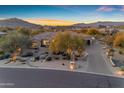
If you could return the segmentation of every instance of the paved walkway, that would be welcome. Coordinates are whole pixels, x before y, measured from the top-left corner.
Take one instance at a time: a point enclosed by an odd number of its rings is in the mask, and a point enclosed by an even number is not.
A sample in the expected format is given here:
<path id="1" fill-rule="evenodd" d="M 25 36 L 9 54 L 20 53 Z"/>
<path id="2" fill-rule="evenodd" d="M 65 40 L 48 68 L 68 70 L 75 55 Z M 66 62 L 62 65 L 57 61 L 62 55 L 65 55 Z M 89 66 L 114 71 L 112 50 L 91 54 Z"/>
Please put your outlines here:
<path id="1" fill-rule="evenodd" d="M 93 72 L 102 74 L 113 75 L 112 71 L 110 70 L 107 64 L 108 64 L 104 57 L 103 56 L 104 54 L 100 45 L 97 41 L 96 43 L 95 43 L 91 46 L 89 46 L 88 50 L 87 48 L 88 55 L 89 53 L 88 60 L 88 66 L 87 71 L 89 72 Z"/>

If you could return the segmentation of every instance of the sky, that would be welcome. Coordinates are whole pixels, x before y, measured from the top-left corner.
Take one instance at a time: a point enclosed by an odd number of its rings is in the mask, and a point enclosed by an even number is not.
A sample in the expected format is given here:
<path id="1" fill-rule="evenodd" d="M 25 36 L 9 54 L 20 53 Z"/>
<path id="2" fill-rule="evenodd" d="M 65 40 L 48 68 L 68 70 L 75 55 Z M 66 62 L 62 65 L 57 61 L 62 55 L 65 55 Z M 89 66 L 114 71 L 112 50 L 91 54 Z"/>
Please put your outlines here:
<path id="1" fill-rule="evenodd" d="M 111 6 L 103 5 L 67 5 L 69 6 L 65 5 L 62 6 L 56 5 L 57 6 L 53 5 L 49 6 L 45 5 L 35 5 L 31 6 L 27 5 L 9 5 L 10 6 L 1 5 L 0 8 L 0 17 L 1 19 L 10 18 L 16 17 L 17 18 L 23 19 L 29 22 L 44 25 L 69 25 L 77 23 L 90 23 L 100 21 L 124 21 L 124 6 L 115 5 Z"/>

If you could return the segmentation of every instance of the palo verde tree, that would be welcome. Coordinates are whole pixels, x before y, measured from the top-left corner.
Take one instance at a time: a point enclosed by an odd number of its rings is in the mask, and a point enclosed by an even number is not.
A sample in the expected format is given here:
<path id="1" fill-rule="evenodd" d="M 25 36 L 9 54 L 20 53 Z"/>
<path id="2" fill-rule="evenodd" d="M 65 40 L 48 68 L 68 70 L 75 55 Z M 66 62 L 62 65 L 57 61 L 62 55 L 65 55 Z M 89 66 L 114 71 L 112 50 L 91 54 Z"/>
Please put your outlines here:
<path id="1" fill-rule="evenodd" d="M 79 35 L 75 35 L 69 32 L 60 32 L 53 38 L 52 42 L 51 42 L 49 47 L 50 51 L 58 53 L 59 52 L 65 52 L 69 55 L 71 55 L 72 52 L 76 51 L 81 55 L 85 48 L 85 43 L 84 39 L 80 36 Z"/>

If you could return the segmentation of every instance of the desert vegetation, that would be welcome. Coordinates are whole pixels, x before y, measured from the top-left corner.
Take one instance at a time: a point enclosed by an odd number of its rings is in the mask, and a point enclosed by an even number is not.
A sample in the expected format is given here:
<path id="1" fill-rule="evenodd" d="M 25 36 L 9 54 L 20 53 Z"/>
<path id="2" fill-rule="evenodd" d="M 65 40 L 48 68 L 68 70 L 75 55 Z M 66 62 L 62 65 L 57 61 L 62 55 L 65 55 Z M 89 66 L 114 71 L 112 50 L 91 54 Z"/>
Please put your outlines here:
<path id="1" fill-rule="evenodd" d="M 72 53 L 72 52 L 77 51 L 79 54 L 80 56 L 85 49 L 85 43 L 84 39 L 80 36 L 76 35 L 73 35 L 69 32 L 61 32 L 57 34 L 53 39 L 49 47 L 50 51 L 57 53 L 60 52 L 65 52 L 69 55 L 73 54 Z"/>

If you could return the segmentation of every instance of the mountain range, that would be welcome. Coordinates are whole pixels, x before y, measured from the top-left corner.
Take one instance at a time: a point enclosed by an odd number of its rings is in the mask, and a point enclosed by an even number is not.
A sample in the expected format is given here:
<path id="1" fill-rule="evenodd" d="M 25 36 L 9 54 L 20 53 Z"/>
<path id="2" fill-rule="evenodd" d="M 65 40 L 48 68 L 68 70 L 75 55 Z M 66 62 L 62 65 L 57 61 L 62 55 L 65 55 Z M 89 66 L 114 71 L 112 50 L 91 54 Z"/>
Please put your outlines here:
<path id="1" fill-rule="evenodd" d="M 38 29 L 44 27 L 41 25 L 39 25 L 32 23 L 29 22 L 18 18 L 7 18 L 9 19 L 4 19 L 0 20 L 0 27 L 12 27 L 10 28 L 19 27 L 23 27 L 33 29 Z M 71 26 L 75 27 L 97 27 L 101 25 L 104 26 L 124 26 L 124 22 L 114 22 L 106 21 L 104 22 L 96 22 L 87 24 L 83 23 L 78 23 Z"/>
<path id="2" fill-rule="evenodd" d="M 41 25 L 37 25 L 37 24 L 30 23 L 21 19 L 15 18 L 10 18 L 8 19 L 4 19 L 0 20 L 0 27 L 9 27 L 13 28 L 17 27 L 21 27 L 33 29 L 37 29 L 43 27 Z"/>
<path id="3" fill-rule="evenodd" d="M 124 26 L 124 22 L 115 22 L 106 21 L 102 22 L 96 22 L 87 24 L 83 23 L 74 24 L 73 26 L 82 27 L 93 27 L 106 26 Z"/>

